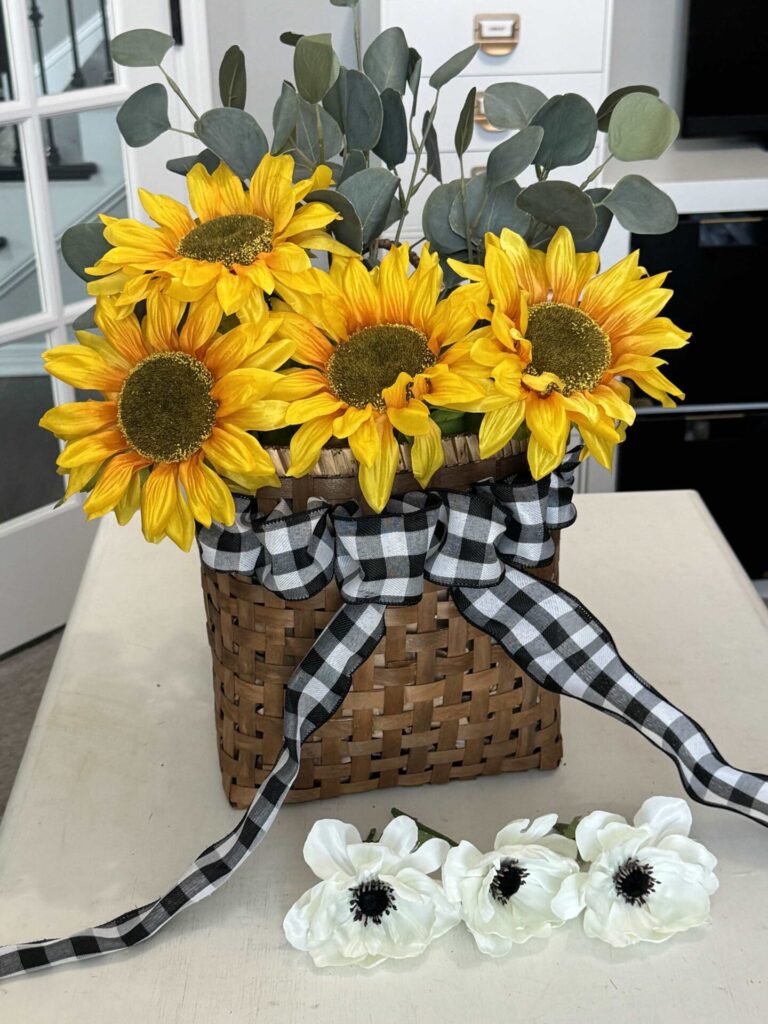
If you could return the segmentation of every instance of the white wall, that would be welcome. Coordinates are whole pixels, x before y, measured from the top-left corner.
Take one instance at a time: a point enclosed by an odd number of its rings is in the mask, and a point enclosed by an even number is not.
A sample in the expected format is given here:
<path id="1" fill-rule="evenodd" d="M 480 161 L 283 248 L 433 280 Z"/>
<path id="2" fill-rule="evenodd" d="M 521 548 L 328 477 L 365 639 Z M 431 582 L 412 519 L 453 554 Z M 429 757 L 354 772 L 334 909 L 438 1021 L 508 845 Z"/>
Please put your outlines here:
<path id="1" fill-rule="evenodd" d="M 226 0 L 226 6 L 219 0 L 206 0 L 209 20 L 214 103 L 218 101 L 218 67 L 224 52 L 234 43 L 240 44 L 246 55 L 248 83 L 247 108 L 262 126 L 270 139 L 272 134 L 272 110 L 279 95 L 282 81 L 292 77 L 293 49 L 279 42 L 280 33 L 291 30 L 305 34 L 333 32 L 336 50 L 345 66 L 355 66 L 355 57 L 352 15 L 350 8 L 332 6 L 328 0 Z M 370 3 L 376 0 L 361 0 Z"/>
<path id="2" fill-rule="evenodd" d="M 680 113 L 682 108 L 687 24 L 689 0 L 614 0 L 614 20 L 612 37 L 610 71 L 610 89 L 632 84 L 649 84 L 657 87 L 662 97 Z"/>

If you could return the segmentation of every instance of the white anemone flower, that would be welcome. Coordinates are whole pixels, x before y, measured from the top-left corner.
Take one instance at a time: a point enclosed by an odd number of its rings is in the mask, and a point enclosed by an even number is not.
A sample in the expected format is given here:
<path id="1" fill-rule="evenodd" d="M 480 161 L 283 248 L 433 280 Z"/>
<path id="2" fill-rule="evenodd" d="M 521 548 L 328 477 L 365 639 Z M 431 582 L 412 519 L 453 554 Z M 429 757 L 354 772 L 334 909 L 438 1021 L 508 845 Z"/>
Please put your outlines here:
<path id="1" fill-rule="evenodd" d="M 564 880 L 578 873 L 575 841 L 551 832 L 558 819 L 556 813 L 537 818 L 532 822 L 527 819 L 514 820 L 499 832 L 491 853 L 482 853 L 470 842 L 464 841 L 449 851 L 443 870 L 443 883 L 447 896 L 461 906 L 463 918 L 482 953 L 496 957 L 508 954 L 515 944 L 523 943 L 534 937 L 546 937 L 563 922 L 552 910 L 552 902 Z"/>
<path id="2" fill-rule="evenodd" d="M 417 823 L 406 816 L 398 816 L 388 824 L 378 842 L 363 842 L 356 827 L 331 818 L 315 822 L 304 845 L 304 860 L 321 880 L 292 906 L 283 922 L 286 938 L 295 948 L 308 952 L 317 966 L 356 965 L 370 968 L 389 958 L 402 959 L 421 955 L 430 943 L 454 927 L 461 920 L 458 910 L 447 898 L 440 883 L 428 876 L 442 866 L 449 847 L 444 839 L 431 838 L 418 847 Z"/>
<path id="3" fill-rule="evenodd" d="M 576 828 L 576 840 L 581 857 L 591 864 L 588 871 L 566 879 L 552 907 L 564 920 L 575 918 L 584 910 L 583 926 L 586 934 L 619 948 L 643 941 L 662 942 L 676 934 L 707 923 L 710 913 L 710 898 L 719 884 L 714 872 L 717 860 L 706 848 L 688 837 L 692 822 L 690 809 L 683 799 L 658 796 L 645 800 L 630 825 L 622 816 L 598 810 L 583 818 Z"/>

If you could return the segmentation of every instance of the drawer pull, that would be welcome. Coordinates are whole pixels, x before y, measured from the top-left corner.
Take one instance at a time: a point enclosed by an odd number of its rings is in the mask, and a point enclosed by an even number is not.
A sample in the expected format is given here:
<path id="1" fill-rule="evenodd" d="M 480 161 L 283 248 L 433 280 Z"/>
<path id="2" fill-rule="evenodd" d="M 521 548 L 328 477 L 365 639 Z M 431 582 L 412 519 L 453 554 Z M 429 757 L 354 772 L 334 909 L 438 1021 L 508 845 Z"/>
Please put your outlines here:
<path id="1" fill-rule="evenodd" d="M 474 40 L 486 55 L 494 57 L 505 57 L 512 53 L 519 41 L 520 31 L 520 16 L 516 14 L 477 14 L 474 20 Z"/>
<path id="2" fill-rule="evenodd" d="M 499 132 L 504 130 L 493 126 L 488 119 L 484 109 L 484 94 L 479 90 L 476 99 L 475 106 L 474 121 L 477 126 L 484 131 L 491 133 Z"/>

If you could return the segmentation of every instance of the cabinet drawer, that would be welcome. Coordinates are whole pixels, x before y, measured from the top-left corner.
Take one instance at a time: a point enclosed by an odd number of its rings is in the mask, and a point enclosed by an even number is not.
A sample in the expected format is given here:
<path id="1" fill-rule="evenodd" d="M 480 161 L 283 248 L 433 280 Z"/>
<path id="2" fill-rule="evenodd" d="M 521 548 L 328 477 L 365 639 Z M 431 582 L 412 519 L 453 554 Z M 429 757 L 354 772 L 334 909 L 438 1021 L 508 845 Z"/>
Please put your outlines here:
<path id="1" fill-rule="evenodd" d="M 489 56 L 481 50 L 467 71 L 470 75 L 507 77 L 523 74 L 599 71 L 603 68 L 608 0 L 415 0 L 380 0 L 380 28 L 401 26 L 410 42 L 423 56 L 425 74 L 430 74 L 452 54 L 469 46 L 475 38 L 475 16 L 480 15 L 497 16 L 501 22 L 505 16 L 518 15 L 517 46 L 506 56 Z"/>
<path id="2" fill-rule="evenodd" d="M 500 79 L 489 80 L 472 76 L 456 78 L 442 89 L 435 123 L 440 149 L 447 149 L 452 146 L 459 115 L 469 89 L 476 85 L 479 93 L 486 87 Z M 577 93 L 583 96 L 597 109 L 603 100 L 604 80 L 602 74 L 591 74 L 539 75 L 515 76 L 514 80 L 537 88 L 548 97 L 566 93 Z M 491 150 L 513 132 L 490 130 L 475 123 L 471 148 L 475 150 Z M 423 80 L 420 95 L 421 118 L 424 111 L 433 100 L 434 93 Z"/>

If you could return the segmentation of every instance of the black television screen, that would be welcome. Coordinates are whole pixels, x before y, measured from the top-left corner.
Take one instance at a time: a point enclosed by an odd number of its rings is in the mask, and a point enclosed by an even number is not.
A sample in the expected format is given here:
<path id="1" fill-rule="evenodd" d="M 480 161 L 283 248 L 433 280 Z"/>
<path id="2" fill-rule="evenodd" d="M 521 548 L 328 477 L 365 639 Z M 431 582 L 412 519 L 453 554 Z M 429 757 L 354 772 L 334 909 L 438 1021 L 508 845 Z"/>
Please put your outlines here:
<path id="1" fill-rule="evenodd" d="M 702 137 L 768 134 L 768 0 L 690 0 L 682 136 Z"/>

